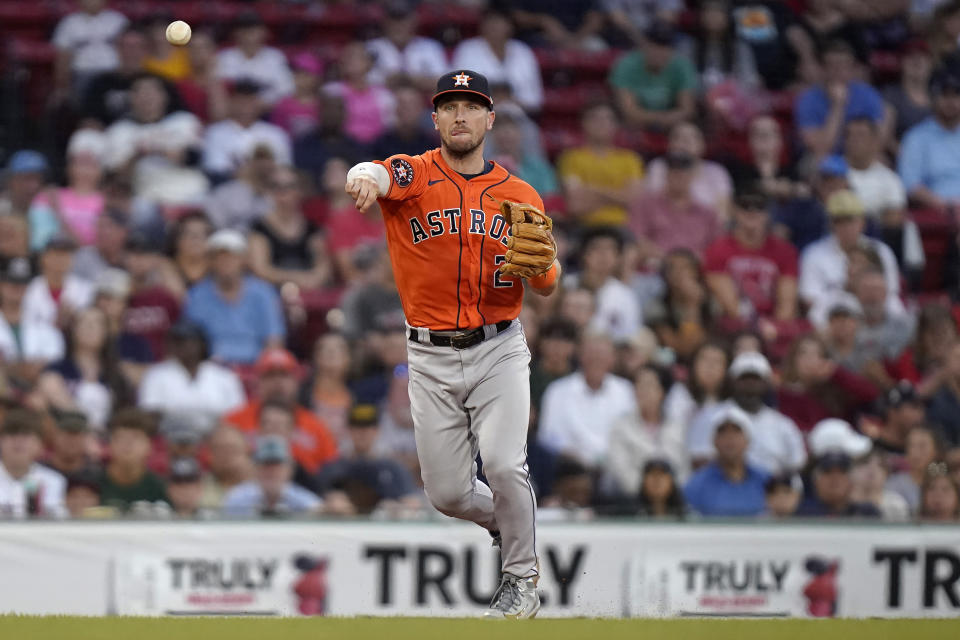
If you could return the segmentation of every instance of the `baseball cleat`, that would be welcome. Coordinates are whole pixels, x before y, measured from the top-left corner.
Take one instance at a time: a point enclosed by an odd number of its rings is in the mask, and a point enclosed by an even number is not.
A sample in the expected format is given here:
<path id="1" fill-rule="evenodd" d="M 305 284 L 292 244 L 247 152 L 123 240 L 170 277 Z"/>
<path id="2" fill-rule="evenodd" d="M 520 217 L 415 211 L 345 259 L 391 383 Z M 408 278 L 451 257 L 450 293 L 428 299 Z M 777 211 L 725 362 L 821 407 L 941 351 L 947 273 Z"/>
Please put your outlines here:
<path id="1" fill-rule="evenodd" d="M 499 530 L 495 531 L 488 531 L 492 539 L 491 546 L 495 548 L 502 548 L 502 538 L 501 534 Z"/>
<path id="2" fill-rule="evenodd" d="M 527 619 L 536 617 L 541 605 L 535 578 L 520 578 L 504 573 L 500 586 L 494 595 L 489 607 L 484 613 L 484 618 L 495 619 Z"/>

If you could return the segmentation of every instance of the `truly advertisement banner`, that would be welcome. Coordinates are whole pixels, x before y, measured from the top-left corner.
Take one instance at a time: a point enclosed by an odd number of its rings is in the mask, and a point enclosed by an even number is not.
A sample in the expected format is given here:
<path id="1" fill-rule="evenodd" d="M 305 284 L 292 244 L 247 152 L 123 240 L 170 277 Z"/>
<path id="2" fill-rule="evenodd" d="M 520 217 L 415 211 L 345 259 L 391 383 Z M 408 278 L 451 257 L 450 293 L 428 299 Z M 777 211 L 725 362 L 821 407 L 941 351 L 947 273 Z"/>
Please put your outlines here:
<path id="1" fill-rule="evenodd" d="M 475 616 L 487 605 L 498 583 L 499 556 L 485 533 L 470 524 L 323 523 L 5 523 L 0 526 L 0 612 L 101 615 L 384 615 Z M 960 528 L 738 525 L 548 524 L 538 529 L 544 616 L 751 616 L 846 617 L 891 616 L 918 617 L 960 615 Z"/>
<path id="2" fill-rule="evenodd" d="M 628 587 L 631 616 L 736 616 L 771 617 L 960 616 L 960 528 L 927 530 L 912 528 L 877 530 L 866 527 L 838 528 L 796 527 L 759 530 L 750 535 L 745 528 L 720 527 L 707 536 L 703 530 L 676 531 L 669 543 L 665 539 L 633 553 Z"/>

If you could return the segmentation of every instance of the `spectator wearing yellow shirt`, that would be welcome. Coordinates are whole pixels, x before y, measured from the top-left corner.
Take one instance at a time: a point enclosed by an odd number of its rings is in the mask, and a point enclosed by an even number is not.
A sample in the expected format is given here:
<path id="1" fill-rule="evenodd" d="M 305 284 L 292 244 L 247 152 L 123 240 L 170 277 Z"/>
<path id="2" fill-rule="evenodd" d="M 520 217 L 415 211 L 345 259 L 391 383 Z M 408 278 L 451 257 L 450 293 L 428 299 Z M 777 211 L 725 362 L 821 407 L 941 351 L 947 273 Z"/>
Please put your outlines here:
<path id="1" fill-rule="evenodd" d="M 148 21 L 145 28 L 145 33 L 147 37 L 149 54 L 143 63 L 144 70 L 158 75 L 172 82 L 176 82 L 191 75 L 191 65 L 187 47 L 172 46 L 166 39 L 166 28 L 173 18 L 169 15 L 158 14 Z"/>
<path id="2" fill-rule="evenodd" d="M 642 191 L 643 161 L 636 152 L 615 147 L 614 141 L 619 125 L 616 113 L 610 103 L 599 102 L 588 105 L 583 112 L 581 122 L 585 140 L 583 146 L 563 152 L 558 161 L 558 167 L 569 211 L 584 224 L 591 226 L 623 226 L 627 218 L 627 206 Z"/>

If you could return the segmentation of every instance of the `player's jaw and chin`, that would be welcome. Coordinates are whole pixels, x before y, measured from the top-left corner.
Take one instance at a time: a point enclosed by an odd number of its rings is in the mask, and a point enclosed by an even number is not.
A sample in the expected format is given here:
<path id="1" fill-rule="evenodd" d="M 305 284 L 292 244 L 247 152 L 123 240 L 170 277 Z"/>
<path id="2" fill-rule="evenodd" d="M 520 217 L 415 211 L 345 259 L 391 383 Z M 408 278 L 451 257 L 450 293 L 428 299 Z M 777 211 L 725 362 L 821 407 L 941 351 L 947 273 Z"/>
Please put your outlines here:
<path id="1" fill-rule="evenodd" d="M 455 140 L 441 134 L 441 143 L 451 157 L 458 159 L 466 158 L 476 151 L 483 143 L 485 139 L 485 132 L 481 132 L 478 139 L 472 136 L 466 140 Z"/>

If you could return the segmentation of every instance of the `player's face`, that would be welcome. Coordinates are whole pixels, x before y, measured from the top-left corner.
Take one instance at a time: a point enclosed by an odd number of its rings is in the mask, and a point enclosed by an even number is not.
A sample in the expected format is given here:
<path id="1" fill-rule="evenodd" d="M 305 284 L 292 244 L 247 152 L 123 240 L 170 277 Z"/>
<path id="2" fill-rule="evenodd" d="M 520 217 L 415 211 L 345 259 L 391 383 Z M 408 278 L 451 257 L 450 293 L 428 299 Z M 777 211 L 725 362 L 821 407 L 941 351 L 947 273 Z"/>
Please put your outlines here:
<path id="1" fill-rule="evenodd" d="M 455 98 L 440 102 L 433 115 L 436 128 L 440 134 L 442 144 L 448 151 L 457 156 L 464 156 L 470 153 L 482 145 L 487 131 L 492 129 L 495 116 L 494 112 L 479 102 L 468 98 Z"/>

